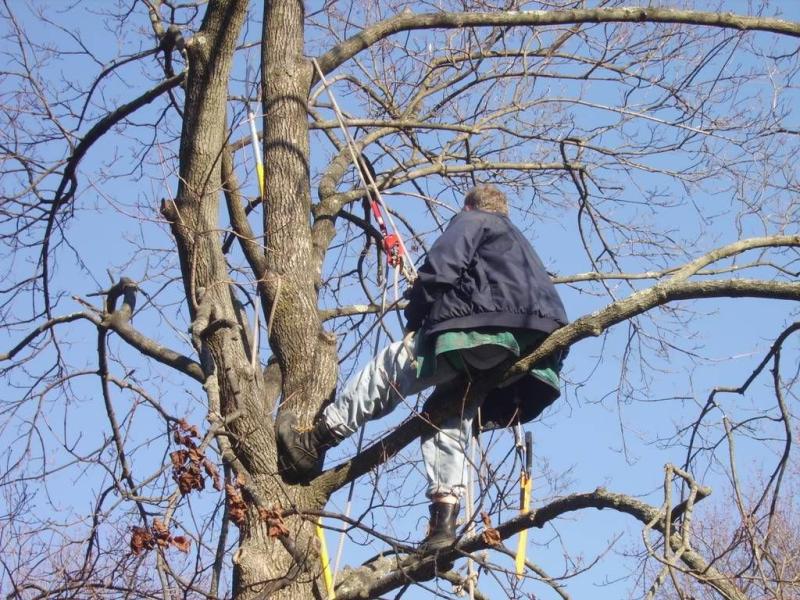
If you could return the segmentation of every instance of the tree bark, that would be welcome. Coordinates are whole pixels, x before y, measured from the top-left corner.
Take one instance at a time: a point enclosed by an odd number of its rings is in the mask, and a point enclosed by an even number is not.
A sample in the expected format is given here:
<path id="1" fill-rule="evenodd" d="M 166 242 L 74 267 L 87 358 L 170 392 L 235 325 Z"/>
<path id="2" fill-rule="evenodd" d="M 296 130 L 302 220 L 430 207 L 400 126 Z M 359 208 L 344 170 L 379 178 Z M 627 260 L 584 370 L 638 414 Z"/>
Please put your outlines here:
<path id="1" fill-rule="evenodd" d="M 219 219 L 219 198 L 223 188 L 223 161 L 227 137 L 226 111 L 231 64 L 248 5 L 247 0 L 216 0 L 209 3 L 201 29 L 186 45 L 188 65 L 183 129 L 180 150 L 180 183 L 176 199 L 164 202 L 163 211 L 175 235 L 192 326 L 192 339 L 201 358 L 202 378 L 212 419 L 219 417 L 223 455 L 242 483 L 247 509 L 240 525 L 240 544 L 234 556 L 234 598 L 318 598 L 319 564 L 312 523 L 299 517 L 264 519 L 264 509 L 290 509 L 293 515 L 321 510 L 334 487 L 324 477 L 309 486 L 285 486 L 277 472 L 274 430 L 270 415 L 278 387 L 265 381 L 259 361 L 254 357 L 235 301 L 222 248 Z M 262 37 L 263 142 L 266 190 L 263 200 L 263 261 L 254 255 L 252 241 L 248 248 L 250 263 L 258 262 L 258 286 L 271 346 L 280 370 L 281 409 L 298 414 L 301 425 L 309 425 L 335 389 L 338 367 L 335 338 L 324 330 L 317 299 L 324 253 L 331 238 L 337 207 L 317 212 L 317 250 L 311 226 L 310 157 L 307 104 L 314 71 L 304 55 L 304 5 L 300 1 L 265 0 Z M 673 290 L 661 285 L 625 301 L 598 326 L 606 327 L 622 319 L 626 310 L 633 314 L 664 302 Z M 691 291 L 697 295 L 714 295 L 715 289 Z M 594 334 L 595 328 L 576 335 L 576 339 Z M 328 58 L 329 67 L 341 58 L 341 54 Z"/>
<path id="2" fill-rule="evenodd" d="M 267 270 L 267 305 L 276 303 L 269 341 L 281 366 L 284 398 L 288 408 L 299 414 L 302 422 L 308 423 L 335 386 L 337 373 L 335 340 L 323 330 L 317 306 L 317 289 L 321 275 L 312 258 L 312 243 L 309 217 L 311 210 L 307 101 L 312 77 L 312 67 L 303 54 L 304 32 L 304 8 L 301 2 L 266 1 L 264 11 L 262 58 L 264 154 L 266 189 L 264 208 L 265 255 Z"/>
<path id="3" fill-rule="evenodd" d="M 257 360 L 254 368 L 246 333 L 239 321 L 222 251 L 218 221 L 222 157 L 226 141 L 226 113 L 229 77 L 235 48 L 247 10 L 247 0 L 221 0 L 210 2 L 200 31 L 187 44 L 188 68 L 185 109 L 180 151 L 180 183 L 175 201 L 166 201 L 162 209 L 175 235 L 192 323 L 192 339 L 202 359 L 205 388 L 212 418 L 217 411 L 231 441 L 227 458 L 241 480 L 246 482 L 248 510 L 240 529 L 240 546 L 234 557 L 234 596 L 247 599 L 280 588 L 276 597 L 310 597 L 312 577 L 299 574 L 306 562 L 295 558 L 287 550 L 293 539 L 298 548 L 313 550 L 310 527 L 297 523 L 283 540 L 270 536 L 269 526 L 259 516 L 256 498 L 261 506 L 292 504 L 307 506 L 307 501 L 283 488 L 276 471 L 274 433 L 265 404 L 266 385 Z M 305 115 L 304 77 L 291 78 L 298 70 L 285 64 L 265 69 L 283 73 L 268 84 L 271 94 L 266 101 L 274 108 L 292 110 L 282 123 L 287 129 L 269 128 L 268 176 L 273 183 L 272 204 L 277 209 L 268 215 L 268 238 L 282 245 L 282 250 L 265 253 L 268 273 L 301 273 L 300 279 L 274 277 L 264 286 L 274 299 L 284 287 L 283 310 L 276 311 L 276 348 L 283 348 L 279 356 L 289 390 L 304 397 L 317 336 L 320 329 L 308 315 L 314 307 L 314 286 L 302 267 L 305 255 L 299 214 L 309 212 L 307 160 L 308 148 Z M 295 3 L 267 3 L 267 28 L 281 29 L 274 18 L 281 8 L 300 14 L 278 16 L 285 22 L 297 21 L 300 26 L 287 31 L 300 37 L 293 47 L 298 50 L 302 41 L 302 9 Z M 286 173 L 289 181 L 277 181 L 275 165 Z M 276 37 L 269 34 L 267 46 L 271 48 Z M 282 589 L 288 575 L 295 581 Z M 289 237 L 297 248 L 289 250 Z M 302 310 L 292 304 L 299 299 Z"/>
<path id="4" fill-rule="evenodd" d="M 313 261 L 309 216 L 311 208 L 307 103 L 311 80 L 311 65 L 303 55 L 304 31 L 304 8 L 302 2 L 268 1 L 264 3 L 262 62 L 263 142 L 266 190 L 263 205 L 264 280 L 258 286 L 263 292 L 264 317 L 269 326 L 269 340 L 282 374 L 282 410 L 290 410 L 299 415 L 301 423 L 308 425 L 335 388 L 338 366 L 335 339 L 324 331 L 317 306 L 317 292 L 320 274 Z M 287 534 L 277 537 L 260 515 L 252 501 L 240 533 L 240 546 L 234 558 L 235 571 L 234 596 L 242 600 L 267 595 L 271 598 L 310 598 L 320 595 L 317 586 L 319 563 L 312 524 L 298 517 L 286 518 Z M 261 416 L 260 422 L 252 425 L 263 434 L 241 436 L 235 452 L 253 477 L 249 482 L 262 508 L 294 508 L 301 511 L 322 509 L 327 498 L 308 486 L 289 486 L 283 483 L 276 469 L 273 427 L 271 422 Z M 253 471 L 256 456 L 266 457 L 266 463 Z"/>

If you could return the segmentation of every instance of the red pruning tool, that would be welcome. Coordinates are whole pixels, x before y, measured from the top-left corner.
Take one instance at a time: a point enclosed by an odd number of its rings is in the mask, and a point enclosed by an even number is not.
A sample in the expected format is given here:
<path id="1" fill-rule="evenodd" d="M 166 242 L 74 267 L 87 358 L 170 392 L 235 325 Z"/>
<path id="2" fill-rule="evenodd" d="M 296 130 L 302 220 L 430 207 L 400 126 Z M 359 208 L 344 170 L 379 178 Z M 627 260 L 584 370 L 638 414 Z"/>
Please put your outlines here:
<path id="1" fill-rule="evenodd" d="M 403 245 L 398 233 L 389 233 L 383 217 L 376 193 L 370 188 L 369 197 L 370 209 L 379 227 L 382 237 L 381 243 L 383 249 L 387 256 L 387 260 L 390 266 L 403 269 Z M 371 163 L 362 152 L 361 157 L 361 168 L 367 171 L 370 176 L 370 180 L 375 181 L 375 172 Z"/>

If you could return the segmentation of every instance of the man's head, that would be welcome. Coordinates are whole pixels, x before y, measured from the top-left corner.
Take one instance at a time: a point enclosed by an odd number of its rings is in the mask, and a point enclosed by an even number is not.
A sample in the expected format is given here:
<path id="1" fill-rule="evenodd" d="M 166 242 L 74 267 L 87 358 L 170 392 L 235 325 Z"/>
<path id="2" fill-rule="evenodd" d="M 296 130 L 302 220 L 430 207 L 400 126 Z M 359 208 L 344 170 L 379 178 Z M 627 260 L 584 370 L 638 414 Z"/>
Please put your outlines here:
<path id="1" fill-rule="evenodd" d="M 507 215 L 508 215 L 508 208 L 506 196 L 499 189 L 492 185 L 488 184 L 479 184 L 467 192 L 464 201 L 464 208 L 467 210 L 475 209 Z"/>

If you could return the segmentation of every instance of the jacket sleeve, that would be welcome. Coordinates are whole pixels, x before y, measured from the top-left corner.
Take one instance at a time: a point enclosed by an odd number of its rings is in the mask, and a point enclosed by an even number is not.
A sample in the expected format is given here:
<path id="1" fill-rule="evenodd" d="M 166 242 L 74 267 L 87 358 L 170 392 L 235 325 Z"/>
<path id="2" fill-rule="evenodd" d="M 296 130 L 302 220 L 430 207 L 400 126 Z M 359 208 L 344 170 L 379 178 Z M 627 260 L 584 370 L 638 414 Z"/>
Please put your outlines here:
<path id="1" fill-rule="evenodd" d="M 473 259 L 483 236 L 484 220 L 478 212 L 466 211 L 460 213 L 453 218 L 445 231 L 436 241 L 430 249 L 424 263 L 418 272 L 418 277 L 408 294 L 409 302 L 405 309 L 408 330 L 416 331 L 421 328 L 432 306 L 442 295 L 455 286 Z"/>

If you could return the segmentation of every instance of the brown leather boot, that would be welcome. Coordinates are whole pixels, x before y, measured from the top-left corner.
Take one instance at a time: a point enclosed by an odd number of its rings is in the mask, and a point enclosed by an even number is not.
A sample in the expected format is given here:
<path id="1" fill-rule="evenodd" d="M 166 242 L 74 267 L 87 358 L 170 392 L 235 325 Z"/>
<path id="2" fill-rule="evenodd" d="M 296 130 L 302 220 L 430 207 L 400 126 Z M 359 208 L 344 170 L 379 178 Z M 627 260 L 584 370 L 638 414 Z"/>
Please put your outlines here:
<path id="1" fill-rule="evenodd" d="M 307 483 L 322 471 L 326 451 L 341 441 L 329 428 L 323 418 L 319 418 L 311 430 L 299 431 L 295 426 L 296 416 L 287 412 L 282 412 L 277 416 L 275 426 L 279 469 L 282 477 L 286 483 L 293 484 Z"/>
<path id="2" fill-rule="evenodd" d="M 429 529 L 428 534 L 419 547 L 420 551 L 424 553 L 432 553 L 452 546 L 456 540 L 456 523 L 460 510 L 460 506 L 458 503 L 436 502 L 432 502 L 429 508 L 430 514 Z"/>

